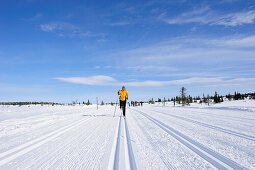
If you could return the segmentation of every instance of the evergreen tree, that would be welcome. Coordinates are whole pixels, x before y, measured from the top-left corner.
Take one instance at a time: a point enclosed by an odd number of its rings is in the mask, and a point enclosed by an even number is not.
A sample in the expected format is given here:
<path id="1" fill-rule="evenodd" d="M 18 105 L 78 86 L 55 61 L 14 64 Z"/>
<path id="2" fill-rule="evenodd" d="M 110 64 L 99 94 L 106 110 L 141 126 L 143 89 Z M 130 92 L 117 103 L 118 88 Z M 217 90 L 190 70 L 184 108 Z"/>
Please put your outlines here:
<path id="1" fill-rule="evenodd" d="M 184 87 L 182 87 L 180 91 L 180 95 L 183 107 L 186 103 L 186 88 Z"/>
<path id="2" fill-rule="evenodd" d="M 229 93 L 230 94 L 226 95 L 226 97 L 230 102 L 232 100 L 233 96 Z"/>
<path id="3" fill-rule="evenodd" d="M 193 100 L 192 96 L 189 95 L 189 97 L 188 95 L 189 103 L 193 103 Z"/>
<path id="4" fill-rule="evenodd" d="M 150 101 L 149 99 L 149 104 L 154 104 L 155 103 L 153 99 L 153 97 Z"/>
<path id="5" fill-rule="evenodd" d="M 86 104 L 86 105 L 90 105 L 91 104 L 89 100 L 89 98 Z"/>
<path id="6" fill-rule="evenodd" d="M 207 100 L 203 92 L 203 102 L 206 103 L 207 103 Z"/>
<path id="7" fill-rule="evenodd" d="M 215 90 L 215 94 L 213 98 L 215 103 L 219 103 L 221 100 L 219 96 Z"/>

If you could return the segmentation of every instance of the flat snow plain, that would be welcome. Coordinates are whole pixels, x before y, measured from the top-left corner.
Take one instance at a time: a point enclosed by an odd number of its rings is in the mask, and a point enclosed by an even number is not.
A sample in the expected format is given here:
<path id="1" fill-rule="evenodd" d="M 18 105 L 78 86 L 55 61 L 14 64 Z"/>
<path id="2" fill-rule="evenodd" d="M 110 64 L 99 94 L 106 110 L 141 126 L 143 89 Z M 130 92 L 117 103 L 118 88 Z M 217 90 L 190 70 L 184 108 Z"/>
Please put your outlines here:
<path id="1" fill-rule="evenodd" d="M 111 169 L 153 169 L 157 170 L 162 169 L 255 169 L 255 100 L 241 100 L 239 101 L 231 101 L 209 106 L 198 104 L 193 104 L 184 107 L 177 105 L 175 108 L 172 103 L 150 105 L 145 103 L 143 107 L 131 107 L 127 109 L 127 118 L 120 117 L 120 110 L 117 106 L 116 115 L 117 116 L 113 117 L 115 106 L 100 106 L 98 111 L 95 105 L 87 106 L 39 106 L 0 106 L 0 169 Z"/>

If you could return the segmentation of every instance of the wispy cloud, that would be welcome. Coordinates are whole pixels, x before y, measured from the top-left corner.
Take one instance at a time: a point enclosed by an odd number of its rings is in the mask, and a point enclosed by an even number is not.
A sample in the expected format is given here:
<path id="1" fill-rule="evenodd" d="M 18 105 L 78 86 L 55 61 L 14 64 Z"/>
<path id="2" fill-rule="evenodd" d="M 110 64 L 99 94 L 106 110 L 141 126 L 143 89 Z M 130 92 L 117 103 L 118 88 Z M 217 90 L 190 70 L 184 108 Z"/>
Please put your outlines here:
<path id="1" fill-rule="evenodd" d="M 237 2 L 239 0 L 222 0 L 221 3 L 230 3 Z"/>
<path id="2" fill-rule="evenodd" d="M 177 61 L 173 59 L 187 58 L 191 59 L 200 59 L 200 60 L 204 59 L 212 61 L 216 56 L 216 58 L 223 55 L 225 57 L 220 59 L 227 59 L 228 55 L 232 59 L 236 58 L 240 60 L 240 56 L 244 57 L 249 59 L 254 58 L 251 51 L 248 51 L 244 48 L 251 47 L 255 47 L 255 35 L 249 36 L 243 36 L 215 38 L 203 38 L 183 37 L 179 37 L 163 42 L 149 46 L 129 50 L 120 52 L 115 55 L 120 56 L 124 56 L 128 58 L 135 58 L 137 62 L 136 63 L 140 60 L 144 62 L 148 62 L 152 59 L 155 67 L 155 61 L 160 63 L 165 62 L 166 59 L 171 59 L 172 62 Z M 182 61 L 185 62 L 185 60 Z"/>
<path id="3" fill-rule="evenodd" d="M 121 26 L 130 25 L 131 23 L 127 21 L 122 21 L 118 22 L 114 22 L 109 24 L 111 26 Z"/>
<path id="4" fill-rule="evenodd" d="M 246 24 L 250 24 L 254 23 L 255 19 L 255 10 L 249 10 L 251 11 L 246 11 L 234 13 L 229 14 L 221 16 L 219 16 L 219 18 L 213 22 L 212 21 L 212 25 L 219 25 L 232 26 L 236 26 Z"/>
<path id="5" fill-rule="evenodd" d="M 56 78 L 56 79 L 61 81 L 66 82 L 77 84 L 92 85 L 104 86 L 105 85 L 115 85 L 119 83 L 113 78 L 109 76 L 99 75 L 95 76 L 85 77 L 76 77 L 60 78 Z"/>
<path id="6" fill-rule="evenodd" d="M 64 22 L 56 22 L 52 23 L 46 24 L 41 24 L 40 26 L 42 31 L 49 32 L 51 32 L 59 30 L 67 30 L 76 31 L 80 30 L 80 28 L 70 23 Z"/>
<path id="7" fill-rule="evenodd" d="M 241 77 L 245 76 L 249 77 L 255 72 L 251 65 L 255 62 L 254 54 L 255 52 L 255 36 L 253 35 L 248 36 L 240 35 L 234 35 L 236 36 L 216 37 L 208 37 L 204 38 L 200 37 L 192 37 L 188 36 L 178 37 L 162 42 L 136 48 L 125 50 L 117 51 L 112 54 L 111 53 L 112 61 L 117 60 L 121 62 L 115 65 L 122 69 L 124 68 L 129 75 L 133 77 L 153 78 L 158 77 L 173 77 L 184 78 L 197 76 L 202 77 L 215 77 L 220 76 Z M 235 72 L 238 70 L 242 70 L 242 72 Z M 113 69 L 116 69 L 113 62 Z"/>
<path id="8" fill-rule="evenodd" d="M 235 47 L 234 48 L 252 47 L 255 47 L 255 35 L 250 36 L 241 37 L 233 38 L 226 38 L 216 39 L 212 39 L 208 41 L 207 42 L 207 43 L 212 44 L 216 46 Z"/>
<path id="9" fill-rule="evenodd" d="M 179 85 L 198 84 L 202 84 L 219 83 L 224 84 L 229 83 L 227 84 L 236 83 L 244 83 L 251 82 L 255 83 L 255 78 L 243 78 L 235 79 L 223 80 L 225 79 L 219 77 L 213 78 L 197 77 L 193 77 L 185 79 L 176 80 L 164 81 L 155 81 L 151 80 L 145 81 L 138 81 L 124 82 L 120 82 L 113 78 L 113 77 L 102 75 L 97 75 L 99 76 L 82 77 L 78 77 L 60 78 L 56 78 L 56 79 L 61 81 L 70 83 L 87 85 L 100 86 L 119 86 L 123 85 L 137 87 L 158 87 L 162 86 Z"/>
<path id="10" fill-rule="evenodd" d="M 30 22 L 35 21 L 39 19 L 43 16 L 41 13 L 38 13 L 33 16 L 29 18 L 22 18 L 23 22 L 24 21 Z"/>
<path id="11" fill-rule="evenodd" d="M 137 71 L 153 71 L 151 70 L 156 71 L 176 71 L 177 69 L 173 67 L 166 66 L 162 66 L 161 64 L 161 66 L 153 65 L 138 65 L 136 66 L 128 66 L 127 69 Z"/>
<path id="12" fill-rule="evenodd" d="M 166 13 L 160 14 L 159 19 L 169 24 L 180 24 L 193 23 L 206 24 L 213 25 L 234 26 L 238 26 L 246 24 L 250 24 L 254 23 L 255 19 L 255 10 L 250 10 L 232 13 L 223 14 L 217 13 L 218 12 L 212 10 L 208 7 L 202 7 L 204 8 L 197 9 L 183 13 L 177 17 L 171 18 L 166 17 Z"/>
<path id="13" fill-rule="evenodd" d="M 28 87 L 20 86 L 8 84 L 0 84 L 0 92 L 3 93 L 30 93 L 39 92 L 43 92 L 48 91 L 44 88 L 30 87 Z"/>
<path id="14" fill-rule="evenodd" d="M 55 30 L 56 28 L 57 30 L 57 24 L 41 24 L 40 26 L 41 30 L 47 32 L 51 32 Z"/>
<path id="15" fill-rule="evenodd" d="M 70 37 L 76 37 L 80 38 L 85 37 L 103 37 L 106 35 L 103 33 L 94 33 L 91 31 L 85 31 L 78 26 L 67 22 L 52 22 L 54 23 L 42 24 L 40 26 L 41 30 L 45 32 L 53 32 L 57 34 L 58 36 L 63 37 L 67 36 Z"/>
<path id="16" fill-rule="evenodd" d="M 200 78 L 194 77 L 192 78 L 184 79 L 180 80 L 162 81 L 148 81 L 134 82 L 130 82 L 124 83 L 128 86 L 134 86 L 139 87 L 137 86 L 154 87 L 162 86 L 177 85 L 182 85 L 193 84 L 210 83 L 220 82 L 222 80 L 218 78 Z"/>

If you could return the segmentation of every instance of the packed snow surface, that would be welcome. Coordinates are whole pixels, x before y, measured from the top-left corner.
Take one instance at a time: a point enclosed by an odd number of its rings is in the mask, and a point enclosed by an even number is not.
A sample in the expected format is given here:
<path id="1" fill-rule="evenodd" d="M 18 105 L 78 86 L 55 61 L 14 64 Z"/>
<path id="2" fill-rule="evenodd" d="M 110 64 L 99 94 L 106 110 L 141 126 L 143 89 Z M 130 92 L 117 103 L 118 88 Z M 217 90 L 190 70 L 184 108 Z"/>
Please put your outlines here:
<path id="1" fill-rule="evenodd" d="M 120 116 L 121 111 L 118 106 L 114 117 L 115 106 L 99 106 L 98 111 L 95 105 L 87 106 L 80 105 L 72 106 L 16 106 L 0 106 L 0 169 L 114 169 L 225 169 L 255 169 L 255 100 L 242 100 L 240 101 L 231 101 L 209 106 L 198 104 L 192 104 L 189 106 L 182 106 L 178 105 L 174 107 L 172 102 L 164 105 L 158 103 L 153 105 L 145 104 L 141 107 L 127 107 L 127 118 Z"/>

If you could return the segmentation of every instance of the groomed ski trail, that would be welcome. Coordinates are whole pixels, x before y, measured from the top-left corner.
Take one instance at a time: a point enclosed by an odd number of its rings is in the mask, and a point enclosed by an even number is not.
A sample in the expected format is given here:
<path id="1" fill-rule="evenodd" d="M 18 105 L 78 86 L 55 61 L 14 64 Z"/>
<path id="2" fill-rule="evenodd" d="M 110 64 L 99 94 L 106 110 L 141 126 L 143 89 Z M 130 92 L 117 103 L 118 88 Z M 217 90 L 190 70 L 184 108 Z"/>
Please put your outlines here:
<path id="1" fill-rule="evenodd" d="M 145 142 L 141 144 L 143 148 L 147 148 L 146 151 L 150 152 L 150 154 L 146 154 L 146 158 L 147 156 L 151 157 L 156 158 L 159 163 L 161 159 L 162 164 L 160 168 L 158 164 L 154 165 L 155 168 L 162 169 L 196 169 L 195 163 L 192 163 L 187 160 L 183 157 L 183 153 L 187 150 L 179 152 L 175 150 L 179 147 L 171 148 L 171 152 L 169 152 L 169 149 L 167 145 L 161 145 L 160 142 L 154 140 L 156 138 L 160 139 L 161 137 L 156 135 L 149 130 L 149 128 L 144 128 L 144 126 L 149 126 L 150 128 L 156 125 L 152 124 L 150 125 L 146 122 L 150 120 L 143 120 L 142 117 L 135 115 L 131 115 L 132 119 L 135 119 L 135 123 L 133 123 L 133 125 L 136 130 L 137 131 L 141 131 L 138 133 L 143 135 L 139 135 L 139 138 L 146 138 L 141 141 Z M 148 164 L 155 164 L 155 160 L 152 162 L 148 162 Z M 145 149 L 140 149 L 143 150 Z"/>
<path id="2" fill-rule="evenodd" d="M 4 152 L 0 154 L 0 166 L 1 166 L 15 159 L 40 146 L 54 139 L 72 129 L 91 119 L 92 118 L 88 118 L 86 119 L 82 119 L 74 122 L 69 125 L 66 126 L 47 134 L 43 136 L 28 142 Z"/>
<path id="3" fill-rule="evenodd" d="M 146 113 L 136 109 L 131 109 L 139 113 L 148 119 L 163 130 L 173 137 L 185 146 L 191 150 L 210 163 L 215 167 L 219 169 L 248 169 L 233 161 L 214 151 L 210 149 L 196 141 L 195 141 L 189 137 L 174 129 L 160 121 L 147 114 Z"/>
<path id="4" fill-rule="evenodd" d="M 117 125 L 116 130 L 111 152 L 108 165 L 108 170 L 116 170 L 120 169 L 120 159 L 123 159 L 123 156 L 124 156 L 125 161 L 125 165 L 124 166 L 126 170 L 137 170 L 136 165 L 131 142 L 128 127 L 127 119 L 121 116 L 119 116 L 118 127 Z M 120 147 L 124 147 L 124 155 L 123 155 L 120 154 Z M 123 133 L 123 138 L 120 137 L 122 137 L 121 132 L 122 131 Z M 124 141 L 122 142 L 119 140 L 123 139 Z M 121 143 L 125 144 L 123 145 L 125 146 L 121 146 Z M 123 132 L 122 130 L 123 128 Z"/>
<path id="5" fill-rule="evenodd" d="M 187 108 L 179 107 L 160 107 L 157 105 L 145 105 L 142 107 L 127 107 L 127 117 L 117 116 L 113 117 L 115 107 L 110 105 L 100 106 L 99 110 L 94 107 L 80 107 L 77 109 L 74 106 L 67 107 L 71 112 L 63 112 L 63 115 L 59 112 L 48 114 L 41 113 L 38 117 L 31 116 L 18 119 L 11 119 L 0 122 L 0 169 L 106 169 L 110 170 L 123 169 L 149 169 L 156 170 L 160 169 L 164 170 L 169 169 L 254 169 L 255 155 L 253 152 L 255 144 L 253 131 L 254 127 L 253 120 L 245 121 L 254 113 L 246 112 L 240 112 L 239 115 L 246 119 L 239 119 L 239 124 L 234 125 L 231 119 L 223 119 L 221 115 L 224 111 L 218 112 L 214 112 L 215 117 L 208 115 L 202 117 L 197 113 L 201 110 L 191 111 Z M 72 113 L 72 107 L 76 110 L 81 110 L 79 113 Z M 226 114 L 231 118 L 232 112 L 228 111 Z M 232 116 L 237 116 L 238 112 L 234 111 Z M 20 107 L 14 108 L 20 111 Z M 67 109 L 61 107 L 63 111 Z M 36 111 L 37 108 L 31 111 Z"/>
<path id="6" fill-rule="evenodd" d="M 218 130 L 218 131 L 233 135 L 238 137 L 253 141 L 255 141 L 255 137 L 253 136 L 238 132 L 236 132 L 232 130 L 226 129 L 221 127 L 215 126 L 209 124 L 194 120 L 187 118 L 181 117 L 183 116 L 178 116 L 170 114 L 164 112 L 158 111 L 153 110 L 153 112 L 156 112 L 162 114 L 182 120 L 188 122 L 194 123 L 194 124 L 206 127 L 211 129 Z"/>

